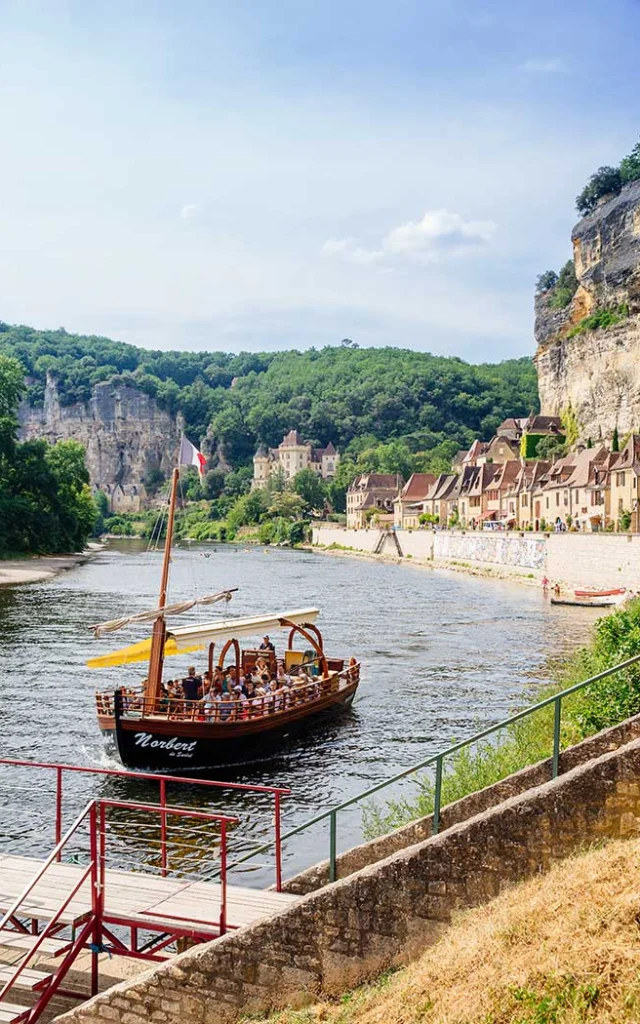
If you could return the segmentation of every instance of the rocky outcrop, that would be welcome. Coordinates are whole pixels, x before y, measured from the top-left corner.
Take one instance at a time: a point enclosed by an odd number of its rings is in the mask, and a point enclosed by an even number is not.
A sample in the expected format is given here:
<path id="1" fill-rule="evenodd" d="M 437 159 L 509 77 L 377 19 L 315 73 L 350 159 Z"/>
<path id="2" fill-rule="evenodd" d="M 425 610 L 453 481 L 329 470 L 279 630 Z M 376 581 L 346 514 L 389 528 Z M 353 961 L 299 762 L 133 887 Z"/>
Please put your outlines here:
<path id="1" fill-rule="evenodd" d="M 182 423 L 158 406 L 153 398 L 134 387 L 107 381 L 95 385 L 89 402 L 66 405 L 61 404 L 55 378 L 48 375 L 43 407 L 32 407 L 24 402 L 19 409 L 20 439 L 43 438 L 52 443 L 59 440 L 74 439 L 84 445 L 92 485 L 108 494 L 114 509 L 137 509 L 146 496 L 144 481 L 150 471 L 159 469 L 167 476 L 174 465 Z"/>
<path id="2" fill-rule="evenodd" d="M 565 309 L 557 310 L 549 306 L 550 292 L 536 296 L 535 334 L 538 347 L 535 359 L 538 372 L 541 412 L 547 415 L 559 415 L 570 406 L 576 413 L 583 438 L 610 438 L 616 426 L 621 435 L 640 426 L 640 180 L 624 188 L 620 195 L 604 200 L 594 213 L 582 219 L 571 233 L 578 287 L 571 303 Z M 613 326 L 573 333 L 585 318 L 604 310 L 619 312 L 623 318 Z"/>

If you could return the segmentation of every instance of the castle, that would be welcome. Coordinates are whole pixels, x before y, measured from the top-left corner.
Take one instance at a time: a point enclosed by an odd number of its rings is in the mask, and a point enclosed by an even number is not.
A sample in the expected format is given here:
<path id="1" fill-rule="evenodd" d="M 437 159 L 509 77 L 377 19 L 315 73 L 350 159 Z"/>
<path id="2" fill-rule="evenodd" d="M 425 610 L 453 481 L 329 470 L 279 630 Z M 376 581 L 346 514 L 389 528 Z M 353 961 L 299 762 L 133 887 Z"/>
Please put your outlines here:
<path id="1" fill-rule="evenodd" d="M 274 471 L 282 467 L 285 480 L 290 483 L 300 470 L 311 469 L 324 479 L 329 481 L 334 475 L 340 456 L 331 442 L 324 448 L 314 448 L 309 444 L 304 442 L 297 430 L 290 430 L 277 448 L 268 449 L 261 444 L 254 457 L 254 475 L 252 485 L 253 489 L 264 487 Z"/>

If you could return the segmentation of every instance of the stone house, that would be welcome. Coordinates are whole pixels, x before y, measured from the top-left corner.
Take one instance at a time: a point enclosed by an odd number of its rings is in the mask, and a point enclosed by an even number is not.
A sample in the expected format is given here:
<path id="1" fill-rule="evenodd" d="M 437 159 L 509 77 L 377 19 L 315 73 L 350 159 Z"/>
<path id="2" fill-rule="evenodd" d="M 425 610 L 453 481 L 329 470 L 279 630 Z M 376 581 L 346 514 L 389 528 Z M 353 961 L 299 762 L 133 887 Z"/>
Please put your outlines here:
<path id="1" fill-rule="evenodd" d="M 575 453 L 573 471 L 567 482 L 569 493 L 569 506 L 572 523 L 578 530 L 591 532 L 604 527 L 606 512 L 604 487 L 590 486 L 590 482 L 598 478 L 598 468 L 605 466 L 609 452 L 601 445 L 596 448 L 585 448 Z"/>
<path id="2" fill-rule="evenodd" d="M 424 512 L 431 514 L 441 526 L 446 526 L 453 506 L 457 499 L 453 496 L 457 486 L 458 477 L 456 473 L 445 473 L 439 475 L 430 489 L 423 504 Z"/>
<path id="3" fill-rule="evenodd" d="M 346 522 L 347 528 L 360 529 L 368 527 L 373 517 L 381 517 L 389 522 L 393 522 L 393 502 L 404 484 L 404 480 L 400 474 L 365 473 L 356 477 L 349 486 L 346 497 Z"/>
<path id="4" fill-rule="evenodd" d="M 117 483 L 113 485 L 104 484 L 102 488 L 108 499 L 110 511 L 116 514 L 139 512 L 144 507 L 147 497 L 147 493 L 143 484 L 123 484 Z"/>
<path id="5" fill-rule="evenodd" d="M 627 441 L 615 462 L 610 467 L 610 517 L 620 529 L 621 517 L 626 513 L 630 514 L 630 527 L 632 531 L 640 532 L 640 434 L 632 434 Z"/>
<path id="6" fill-rule="evenodd" d="M 502 464 L 519 458 L 519 444 L 515 441 L 503 435 L 497 434 L 489 443 L 484 452 L 477 460 L 478 466 L 487 463 Z"/>
<path id="7" fill-rule="evenodd" d="M 290 482 L 300 470 L 310 469 L 326 480 L 333 479 L 340 457 L 331 441 L 325 448 L 315 448 L 303 441 L 298 431 L 291 429 L 277 448 L 268 449 L 263 445 L 259 446 L 254 457 L 254 474 L 252 484 L 253 489 L 264 487 L 275 470 L 281 467 L 286 481 Z"/>
<path id="8" fill-rule="evenodd" d="M 540 521 L 542 517 L 542 501 L 540 494 L 542 480 L 548 472 L 550 467 L 549 462 L 536 461 L 534 462 L 523 462 L 511 488 L 507 493 L 507 501 L 509 505 L 509 514 L 515 518 L 515 525 L 519 530 L 539 529 Z"/>
<path id="9" fill-rule="evenodd" d="M 399 529 L 416 529 L 419 525 L 419 517 L 425 509 L 423 507 L 428 494 L 436 479 L 433 474 L 425 473 L 414 473 L 394 499 L 393 503 L 394 517 L 394 528 Z"/>
<path id="10" fill-rule="evenodd" d="M 521 468 L 520 459 L 512 459 L 499 464 L 496 474 L 491 481 L 487 483 L 486 503 L 483 513 L 483 521 L 490 520 L 503 523 L 505 527 L 516 520 L 515 509 L 515 502 L 512 508 L 509 507 L 508 496 L 514 485 Z"/>
<path id="11" fill-rule="evenodd" d="M 536 500 L 540 502 L 541 517 L 545 519 L 550 530 L 557 524 L 567 525 L 567 516 L 571 516 L 571 499 L 569 481 L 575 469 L 575 455 L 571 454 L 555 461 L 549 468 L 545 482 L 542 496 L 536 495 Z"/>
<path id="12" fill-rule="evenodd" d="M 498 465 L 484 462 L 470 469 L 467 480 L 462 481 L 460 500 L 460 521 L 462 526 L 474 529 L 480 526 L 487 511 L 487 507 L 489 488 L 498 472 Z"/>

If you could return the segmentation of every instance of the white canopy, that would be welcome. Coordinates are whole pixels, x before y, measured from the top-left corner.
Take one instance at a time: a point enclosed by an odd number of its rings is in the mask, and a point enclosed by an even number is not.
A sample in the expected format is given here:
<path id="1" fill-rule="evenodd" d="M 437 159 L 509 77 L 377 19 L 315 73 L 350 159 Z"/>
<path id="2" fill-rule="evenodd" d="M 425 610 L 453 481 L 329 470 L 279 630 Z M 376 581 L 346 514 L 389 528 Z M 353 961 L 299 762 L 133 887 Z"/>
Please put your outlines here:
<path id="1" fill-rule="evenodd" d="M 271 630 L 281 628 L 281 620 L 285 619 L 298 625 L 305 623 L 314 623 L 319 613 L 317 608 L 308 608 L 274 614 L 233 619 L 216 620 L 206 623 L 168 629 L 167 636 L 175 641 L 178 653 L 185 649 L 192 649 L 194 645 L 203 646 L 213 642 L 219 643 L 230 639 L 266 635 Z"/>

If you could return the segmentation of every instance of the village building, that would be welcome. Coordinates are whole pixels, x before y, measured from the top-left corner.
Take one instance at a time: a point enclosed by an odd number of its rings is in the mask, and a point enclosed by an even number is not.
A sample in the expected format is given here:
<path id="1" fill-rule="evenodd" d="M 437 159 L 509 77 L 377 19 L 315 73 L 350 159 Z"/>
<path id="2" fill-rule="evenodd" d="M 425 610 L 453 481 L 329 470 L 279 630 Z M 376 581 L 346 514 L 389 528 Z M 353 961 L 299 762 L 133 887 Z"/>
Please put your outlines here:
<path id="1" fill-rule="evenodd" d="M 110 511 L 116 514 L 137 513 L 146 505 L 147 491 L 143 484 L 117 484 L 104 484 L 101 489 L 107 496 Z"/>
<path id="2" fill-rule="evenodd" d="M 509 504 L 509 515 L 515 517 L 515 525 L 519 530 L 539 529 L 542 516 L 542 499 L 540 495 L 540 490 L 543 479 L 549 471 L 550 463 L 545 461 L 522 462 L 518 474 L 511 489 L 507 494 L 507 500 Z"/>
<path id="3" fill-rule="evenodd" d="M 483 521 L 495 522 L 506 528 L 516 522 L 515 503 L 511 509 L 509 506 L 508 496 L 513 487 L 521 468 L 521 462 L 516 459 L 511 459 L 500 464 L 497 468 L 497 473 L 487 485 L 486 503 L 483 512 Z"/>
<path id="4" fill-rule="evenodd" d="M 356 477 L 348 488 L 346 498 L 346 528 L 361 529 L 368 527 L 373 520 L 389 525 L 393 524 L 394 500 L 405 483 L 401 474 L 364 473 Z"/>
<path id="5" fill-rule="evenodd" d="M 569 512 L 571 523 L 577 530 L 590 532 L 599 530 L 603 526 L 606 515 L 604 489 L 589 486 L 598 467 L 604 467 L 608 454 L 607 449 L 601 445 L 594 449 L 585 448 L 575 453 L 573 471 L 567 482 L 569 493 Z"/>
<path id="6" fill-rule="evenodd" d="M 450 515 L 457 500 L 454 496 L 458 481 L 458 475 L 454 473 L 445 473 L 439 475 L 430 489 L 423 504 L 423 511 L 431 516 L 434 522 L 443 527 L 447 525 Z"/>
<path id="7" fill-rule="evenodd" d="M 425 473 L 414 473 L 396 496 L 393 502 L 394 520 L 394 528 L 399 529 L 416 529 L 419 525 L 419 517 L 423 512 L 426 498 L 436 479 L 433 474 Z"/>
<path id="8" fill-rule="evenodd" d="M 481 524 L 487 511 L 488 491 L 491 483 L 497 474 L 498 469 L 496 465 L 484 462 L 480 465 L 468 468 L 461 481 L 459 505 L 459 516 L 461 525 L 465 528 L 475 529 Z"/>
<path id="9" fill-rule="evenodd" d="M 640 532 L 640 434 L 632 434 L 627 441 L 615 462 L 610 468 L 610 516 L 618 529 L 623 528 L 628 521 L 630 530 Z"/>
<path id="10" fill-rule="evenodd" d="M 257 450 L 253 460 L 254 466 L 252 489 L 264 487 L 273 473 L 279 469 L 283 472 L 285 481 L 290 482 L 301 470 L 310 469 L 326 480 L 333 479 L 340 457 L 331 441 L 325 448 L 315 448 L 310 444 L 303 441 L 298 431 L 291 429 L 277 448 L 268 449 L 262 445 Z"/>

